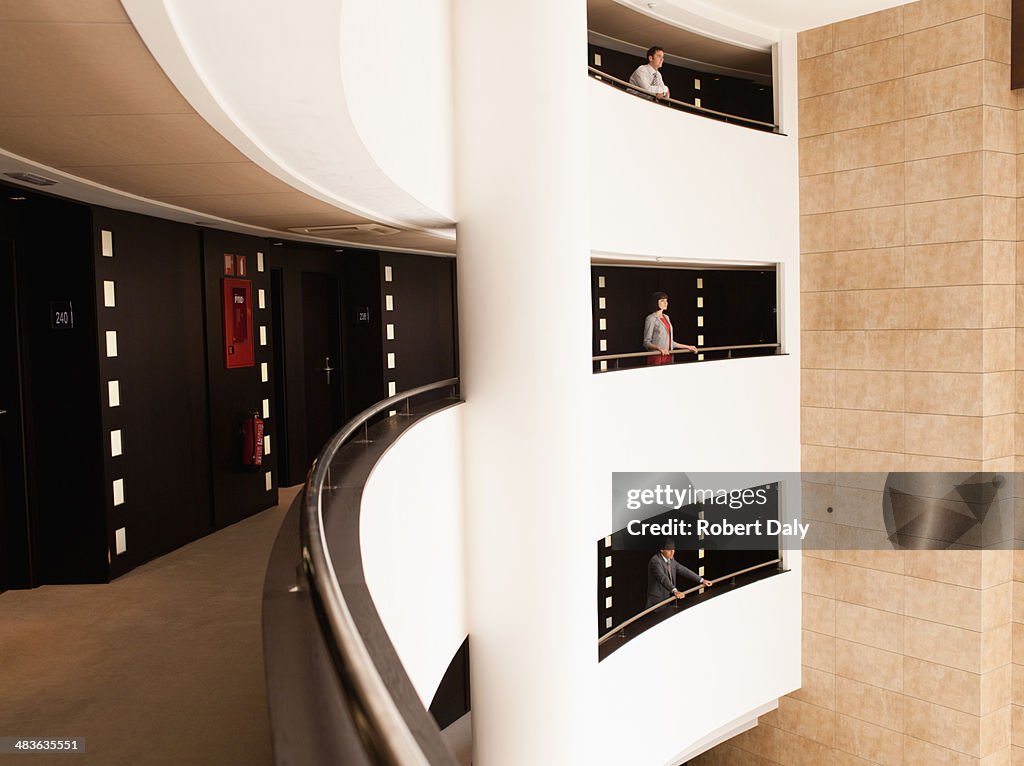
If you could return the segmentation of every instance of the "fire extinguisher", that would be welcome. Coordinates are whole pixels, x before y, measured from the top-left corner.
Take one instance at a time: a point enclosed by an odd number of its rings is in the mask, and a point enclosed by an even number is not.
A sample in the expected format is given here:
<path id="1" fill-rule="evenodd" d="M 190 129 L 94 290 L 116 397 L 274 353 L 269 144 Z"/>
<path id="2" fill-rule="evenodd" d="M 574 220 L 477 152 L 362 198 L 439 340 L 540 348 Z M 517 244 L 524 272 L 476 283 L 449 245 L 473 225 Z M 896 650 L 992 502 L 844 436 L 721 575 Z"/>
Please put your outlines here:
<path id="1" fill-rule="evenodd" d="M 242 437 L 242 462 L 245 467 L 258 467 L 262 464 L 263 456 L 263 443 L 264 423 L 263 419 L 257 411 L 251 411 L 243 422 L 241 431 Z"/>

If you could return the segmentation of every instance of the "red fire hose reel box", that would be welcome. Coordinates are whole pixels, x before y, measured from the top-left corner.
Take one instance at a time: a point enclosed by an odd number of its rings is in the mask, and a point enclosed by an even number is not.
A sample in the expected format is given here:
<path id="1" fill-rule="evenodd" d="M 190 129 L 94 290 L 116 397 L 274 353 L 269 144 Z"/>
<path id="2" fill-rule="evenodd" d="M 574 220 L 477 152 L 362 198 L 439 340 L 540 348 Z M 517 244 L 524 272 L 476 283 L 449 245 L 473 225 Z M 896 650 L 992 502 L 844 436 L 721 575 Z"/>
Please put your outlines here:
<path id="1" fill-rule="evenodd" d="M 224 278 L 222 295 L 226 368 L 250 367 L 254 365 L 253 312 L 252 307 L 252 283 L 249 279 Z"/>

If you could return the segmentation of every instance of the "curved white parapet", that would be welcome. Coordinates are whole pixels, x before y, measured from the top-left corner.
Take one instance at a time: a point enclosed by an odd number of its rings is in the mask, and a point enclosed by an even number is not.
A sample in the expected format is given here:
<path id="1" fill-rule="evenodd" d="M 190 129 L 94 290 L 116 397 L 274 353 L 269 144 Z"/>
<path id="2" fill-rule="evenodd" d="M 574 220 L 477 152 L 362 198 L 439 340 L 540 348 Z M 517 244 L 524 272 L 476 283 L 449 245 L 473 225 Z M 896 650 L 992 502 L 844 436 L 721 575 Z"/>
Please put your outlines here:
<path id="1" fill-rule="evenodd" d="M 462 489 L 462 406 L 455 406 L 426 417 L 409 427 L 378 462 L 364 486 L 360 514 L 360 542 L 365 580 L 387 633 L 424 706 L 429 706 L 444 674 L 468 632 L 465 610 L 464 585 L 465 576 Z"/>
<path id="2" fill-rule="evenodd" d="M 383 97 L 398 101 L 406 97 L 406 90 L 421 88 L 410 101 L 415 107 L 434 100 L 436 113 L 427 110 L 414 120 L 408 118 L 368 144 L 363 139 L 402 114 L 402 110 L 367 103 L 362 87 L 352 104 L 345 85 L 352 78 L 374 77 L 374 62 L 361 58 L 370 51 L 382 50 L 382 56 L 410 55 L 410 51 L 392 51 L 386 30 L 381 30 L 378 49 L 371 28 L 344 29 L 347 22 L 363 23 L 380 16 L 363 8 L 371 0 L 314 0 L 293 4 L 261 0 L 220 0 L 210 3 L 187 0 L 122 0 L 125 10 L 159 64 L 197 112 L 240 151 L 265 170 L 303 192 L 354 213 L 390 225 L 454 238 L 451 192 L 450 85 L 447 58 L 433 56 L 436 40 L 425 41 L 411 52 L 420 59 L 407 79 L 397 87 L 394 64 L 381 64 L 380 71 L 394 92 Z M 428 159 L 408 167 L 409 156 Z M 344 50 L 355 41 L 362 42 L 355 50 Z M 437 25 L 444 18 L 427 12 Z M 402 138 L 399 148 L 393 145 L 397 134 Z"/>

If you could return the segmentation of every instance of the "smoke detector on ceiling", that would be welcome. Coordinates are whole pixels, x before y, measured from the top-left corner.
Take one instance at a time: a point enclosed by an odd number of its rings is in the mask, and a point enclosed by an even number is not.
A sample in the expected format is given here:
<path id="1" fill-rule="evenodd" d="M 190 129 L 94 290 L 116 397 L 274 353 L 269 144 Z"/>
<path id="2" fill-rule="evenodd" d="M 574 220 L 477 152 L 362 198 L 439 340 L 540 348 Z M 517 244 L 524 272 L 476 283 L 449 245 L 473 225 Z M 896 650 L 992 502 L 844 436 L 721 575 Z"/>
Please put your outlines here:
<path id="1" fill-rule="evenodd" d="M 397 233 L 401 230 L 378 223 L 363 223 L 361 224 L 305 226 L 306 227 L 290 227 L 286 230 L 297 233 L 315 235 L 344 234 L 370 234 L 380 236 L 385 236 Z"/>

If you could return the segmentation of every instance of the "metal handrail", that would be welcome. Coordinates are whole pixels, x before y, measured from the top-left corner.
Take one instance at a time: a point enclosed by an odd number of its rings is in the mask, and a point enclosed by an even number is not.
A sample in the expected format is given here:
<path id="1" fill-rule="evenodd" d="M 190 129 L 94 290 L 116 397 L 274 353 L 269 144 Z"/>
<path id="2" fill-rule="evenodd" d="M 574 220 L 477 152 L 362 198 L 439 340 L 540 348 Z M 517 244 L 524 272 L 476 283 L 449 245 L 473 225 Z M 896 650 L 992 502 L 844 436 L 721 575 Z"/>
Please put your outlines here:
<path id="1" fill-rule="evenodd" d="M 303 564 L 311 594 L 320 611 L 321 623 L 330 632 L 326 637 L 336 671 L 364 744 L 378 762 L 392 766 L 429 766 L 429 761 L 407 724 L 373 660 L 344 598 L 326 541 L 322 493 L 331 461 L 339 449 L 371 418 L 415 396 L 445 388 L 457 389 L 459 378 L 450 378 L 400 393 L 376 403 L 356 416 L 334 435 L 318 455 L 307 478 L 300 522 Z"/>
<path id="2" fill-rule="evenodd" d="M 711 347 L 698 347 L 697 354 L 702 354 L 706 352 L 749 349 L 758 348 L 779 348 L 781 344 L 775 343 L 773 344 L 753 344 Z M 645 351 L 643 352 L 635 352 L 620 354 L 614 354 L 595 356 L 592 357 L 592 361 L 601 361 L 630 358 L 662 355 L 660 351 Z M 695 353 L 685 349 L 672 349 L 668 354 Z"/>
<path id="3" fill-rule="evenodd" d="M 654 611 L 670 603 L 677 601 L 677 597 L 673 595 L 626 620 L 602 635 L 598 640 L 599 646 L 631 624 Z M 710 581 L 713 585 L 724 580 L 731 579 L 740 575 L 775 564 L 781 563 L 781 557 L 748 568 L 727 574 Z M 700 584 L 681 592 L 684 596 L 708 586 Z"/>
<path id="4" fill-rule="evenodd" d="M 777 132 L 779 128 L 778 124 L 766 122 L 714 110 L 670 98 L 656 98 L 652 95 L 641 90 L 636 86 L 613 76 L 600 69 L 588 65 L 588 73 L 596 79 L 607 80 L 656 101 L 674 105 L 689 110 L 693 110 L 701 113 L 769 128 Z"/>

